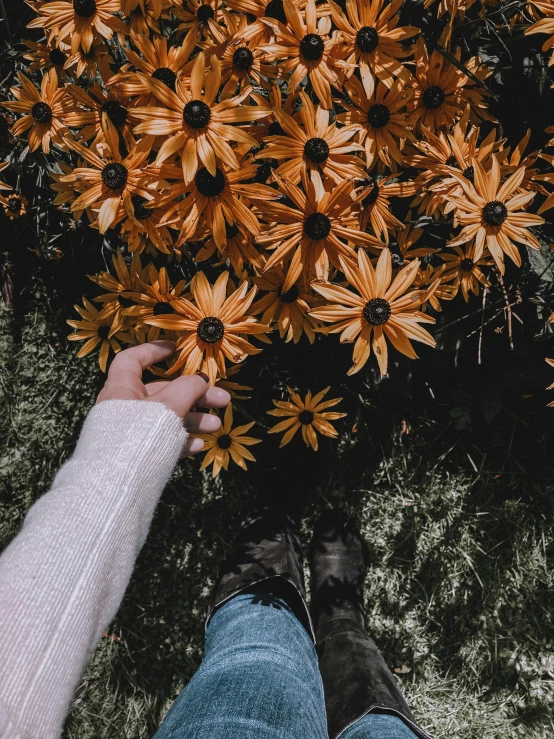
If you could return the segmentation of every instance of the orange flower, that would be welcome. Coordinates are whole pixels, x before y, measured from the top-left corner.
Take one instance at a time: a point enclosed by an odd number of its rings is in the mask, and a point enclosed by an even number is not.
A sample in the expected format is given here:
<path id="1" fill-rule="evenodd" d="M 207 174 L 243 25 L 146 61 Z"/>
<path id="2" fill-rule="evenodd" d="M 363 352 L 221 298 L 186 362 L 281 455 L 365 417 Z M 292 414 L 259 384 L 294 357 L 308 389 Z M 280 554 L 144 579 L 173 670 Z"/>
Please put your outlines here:
<path id="1" fill-rule="evenodd" d="M 353 357 L 354 363 L 349 371 L 349 375 L 359 372 L 367 361 L 372 347 L 382 375 L 386 375 L 388 363 L 388 351 L 386 339 L 400 352 L 411 358 L 418 358 L 409 340 L 420 341 L 434 347 L 435 342 L 431 335 L 418 324 L 423 323 L 434 323 L 434 319 L 417 310 L 426 298 L 424 291 L 408 291 L 416 277 L 420 264 L 419 260 L 415 259 L 397 273 L 393 280 L 390 251 L 385 248 L 381 252 L 375 271 L 364 249 L 358 250 L 357 265 L 340 257 L 342 269 L 348 281 L 357 293 L 339 285 L 332 284 L 312 283 L 313 289 L 333 304 L 311 310 L 311 316 L 333 325 L 325 329 L 324 333 L 341 333 L 341 343 L 354 343 Z"/>
<path id="2" fill-rule="evenodd" d="M 159 315 L 146 319 L 144 323 L 180 333 L 177 343 L 177 358 L 168 371 L 172 373 L 182 369 L 184 374 L 192 374 L 200 370 L 208 375 L 211 383 L 215 384 L 217 377 L 226 378 L 225 359 L 235 363 L 243 362 L 246 356 L 261 352 L 243 337 L 250 334 L 264 334 L 271 328 L 258 322 L 255 317 L 246 315 L 258 288 L 248 289 L 248 283 L 244 282 L 226 298 L 226 292 L 229 273 L 225 271 L 218 278 L 214 285 L 210 285 L 203 272 L 197 273 L 191 282 L 192 301 L 183 298 L 171 302 L 175 313 L 168 315 Z"/>
<path id="3" fill-rule="evenodd" d="M 210 434 L 195 434 L 196 437 L 204 440 L 204 449 L 206 453 L 200 469 L 203 470 L 213 463 L 212 474 L 213 479 L 218 475 L 222 468 L 227 470 L 231 459 L 243 469 L 247 469 L 245 460 L 256 461 L 254 456 L 246 447 L 260 443 L 261 440 L 245 435 L 256 423 L 252 422 L 233 428 L 233 413 L 232 404 L 229 404 L 226 409 L 223 423 L 218 430 Z"/>
<path id="4" fill-rule="evenodd" d="M 263 20 L 274 29 L 277 37 L 275 42 L 261 47 L 270 60 L 286 60 L 280 65 L 286 73 L 293 72 L 288 80 L 288 93 L 295 91 L 307 76 L 323 108 L 332 109 L 331 84 L 340 90 L 340 83 L 332 67 L 334 63 L 331 54 L 336 42 L 327 35 L 330 24 L 325 17 L 321 17 L 318 23 L 315 0 L 308 0 L 303 14 L 292 0 L 283 0 L 283 6 L 289 26 L 267 17 Z"/>
<path id="5" fill-rule="evenodd" d="M 18 79 L 22 88 L 15 87 L 10 90 L 18 102 L 4 102 L 3 106 L 13 111 L 26 114 L 14 124 L 12 131 L 15 136 L 20 136 L 23 132 L 28 131 L 28 143 L 30 152 L 34 151 L 40 147 L 45 154 L 49 154 L 51 141 L 63 147 L 63 136 L 69 132 L 63 122 L 63 117 L 67 108 L 67 95 L 64 88 L 58 88 L 58 77 L 54 67 L 42 77 L 40 92 L 24 74 L 18 72 Z"/>
<path id="6" fill-rule="evenodd" d="M 271 110 L 261 106 L 239 106 L 250 95 L 250 87 L 238 96 L 215 103 L 220 86 L 221 66 L 217 57 L 211 56 L 211 71 L 206 73 L 204 53 L 200 51 L 194 63 L 190 79 L 190 89 L 180 84 L 174 93 L 159 80 L 143 78 L 144 83 L 168 108 L 141 107 L 135 108 L 135 115 L 144 121 L 134 130 L 138 133 L 168 136 L 158 153 L 156 164 L 160 164 L 177 152 L 181 152 L 181 157 L 184 181 L 187 185 L 193 180 L 199 167 L 198 160 L 212 176 L 216 175 L 217 157 L 233 169 L 238 169 L 240 165 L 228 141 L 240 142 L 257 147 L 257 141 L 242 129 L 228 124 L 257 120 L 268 115 Z"/>

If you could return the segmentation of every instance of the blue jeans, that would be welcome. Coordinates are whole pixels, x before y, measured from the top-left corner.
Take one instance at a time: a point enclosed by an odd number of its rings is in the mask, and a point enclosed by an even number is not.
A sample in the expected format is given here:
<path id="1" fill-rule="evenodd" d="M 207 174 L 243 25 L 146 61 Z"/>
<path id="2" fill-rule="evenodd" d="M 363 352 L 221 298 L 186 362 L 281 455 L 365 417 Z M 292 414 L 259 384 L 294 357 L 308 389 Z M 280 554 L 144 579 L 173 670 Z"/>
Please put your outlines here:
<path id="1" fill-rule="evenodd" d="M 207 629 L 205 657 L 199 669 L 171 707 L 153 739 L 328 739 L 323 688 L 315 649 L 310 638 L 285 601 L 265 591 L 240 593 L 216 611 Z M 416 739 L 415 735 L 398 717 L 371 713 L 355 722 L 340 735 L 340 739 Z"/>

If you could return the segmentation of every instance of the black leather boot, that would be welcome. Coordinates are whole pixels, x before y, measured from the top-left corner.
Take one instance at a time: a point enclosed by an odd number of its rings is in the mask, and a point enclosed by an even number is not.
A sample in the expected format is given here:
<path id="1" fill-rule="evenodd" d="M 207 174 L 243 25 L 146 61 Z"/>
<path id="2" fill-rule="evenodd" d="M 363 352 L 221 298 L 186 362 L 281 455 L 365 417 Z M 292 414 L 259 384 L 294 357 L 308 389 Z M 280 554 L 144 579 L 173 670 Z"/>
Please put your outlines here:
<path id="1" fill-rule="evenodd" d="M 310 553 L 311 565 L 311 613 L 316 635 L 316 645 L 325 694 L 329 734 L 330 739 L 335 739 L 356 721 L 371 712 L 387 713 L 400 717 L 420 739 L 429 739 L 429 735 L 417 726 L 403 695 L 373 640 L 365 633 L 363 589 L 367 568 L 367 555 L 364 543 L 360 535 L 341 513 L 334 511 L 323 516 L 316 525 Z"/>
<path id="2" fill-rule="evenodd" d="M 248 516 L 240 531 L 233 550 L 221 566 L 206 621 L 206 628 L 216 609 L 241 592 L 257 586 L 283 598 L 292 609 L 315 643 L 315 636 L 308 607 L 305 598 L 305 592 L 302 551 L 298 535 L 299 525 L 299 515 L 272 505 L 266 505 L 257 508 Z"/>

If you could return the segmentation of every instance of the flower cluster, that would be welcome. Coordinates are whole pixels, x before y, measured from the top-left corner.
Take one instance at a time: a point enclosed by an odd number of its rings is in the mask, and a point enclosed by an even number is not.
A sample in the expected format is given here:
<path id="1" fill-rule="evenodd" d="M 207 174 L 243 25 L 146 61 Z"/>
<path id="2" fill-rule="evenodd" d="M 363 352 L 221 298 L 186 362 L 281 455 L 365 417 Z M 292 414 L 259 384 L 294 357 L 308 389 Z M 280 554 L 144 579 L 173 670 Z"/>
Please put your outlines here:
<path id="1" fill-rule="evenodd" d="M 163 374 L 206 372 L 211 381 L 243 388 L 227 379 L 248 356 L 262 352 L 271 332 L 286 342 L 334 341 L 326 334 L 339 334 L 340 342 L 353 344 L 352 374 L 361 371 L 373 353 L 381 375 L 387 374 L 390 350 L 416 359 L 413 342 L 434 346 L 434 338 L 421 324 L 431 324 L 443 301 L 469 300 L 505 273 L 507 260 L 521 266 L 521 246 L 541 248 L 534 230 L 545 219 L 528 210 L 537 194 L 545 198 L 541 212 L 554 205 L 546 186 L 554 177 L 536 169 L 537 154 L 525 156 L 526 140 L 511 150 L 490 113 L 489 68 L 479 56 L 467 56 L 452 31 L 474 8 L 474 0 L 425 2 L 448 20 L 438 42 L 429 48 L 418 27 L 401 23 L 399 0 L 68 0 L 29 3 L 37 14 L 28 26 L 43 33 L 41 40 L 27 42 L 27 73 L 20 72 L 5 108 L 17 115 L 11 133 L 51 159 L 53 202 L 120 244 L 113 258 L 114 270 L 92 278 L 105 292 L 76 308 L 82 320 L 72 320 L 70 340 L 83 341 L 80 357 L 98 348 L 103 372 L 111 355 L 126 346 L 167 336 L 177 343 L 177 353 Z M 337 435 L 330 422 L 344 414 L 320 411 L 337 401 L 322 401 L 324 391 L 304 400 L 290 389 L 291 401 L 276 400 L 273 415 L 287 416 L 272 431 L 286 430 L 285 442 L 301 427 L 305 443 L 317 450 L 317 434 Z M 233 430 L 230 411 L 220 432 L 208 440 L 205 466 L 213 461 L 215 475 L 231 459 L 241 465 L 253 456 L 244 446 L 249 425 Z M 193 279 L 171 284 L 167 269 L 147 260 L 162 257 L 194 265 Z M 535 22 L 525 32 L 554 34 L 550 4 L 534 2 Z M 22 217 L 28 204 L 22 193 L 4 189 L 0 201 L 9 218 Z M 441 242 L 427 243 L 425 221 L 445 221 L 449 232 Z M 401 208 L 393 215 L 393 199 Z"/>

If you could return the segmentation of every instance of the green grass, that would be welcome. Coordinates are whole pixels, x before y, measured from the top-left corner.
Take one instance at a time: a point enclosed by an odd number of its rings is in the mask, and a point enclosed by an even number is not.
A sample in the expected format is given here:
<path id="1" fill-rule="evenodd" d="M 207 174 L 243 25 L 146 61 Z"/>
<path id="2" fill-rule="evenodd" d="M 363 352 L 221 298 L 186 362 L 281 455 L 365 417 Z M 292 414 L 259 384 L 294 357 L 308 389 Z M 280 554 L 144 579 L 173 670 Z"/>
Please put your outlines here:
<path id="1" fill-rule="evenodd" d="M 378 442 L 370 449 L 371 435 L 349 432 L 334 449 L 331 478 L 311 497 L 304 529 L 305 542 L 318 511 L 332 504 L 346 505 L 359 523 L 371 549 L 372 565 L 367 585 L 367 625 L 393 669 L 404 669 L 399 678 L 421 725 L 438 739 L 498 739 L 510 736 L 540 739 L 554 736 L 554 635 L 551 615 L 554 610 L 554 535 L 552 529 L 553 484 L 545 469 L 501 474 L 479 462 L 471 464 L 456 444 L 434 442 L 438 431 L 431 419 L 411 417 L 415 433 Z M 238 524 L 254 495 L 249 476 L 237 471 L 214 482 L 199 474 L 197 462 L 181 462 L 164 494 L 122 607 L 99 646 L 78 689 L 64 735 L 70 739 L 145 738 L 153 734 L 168 707 L 193 674 L 202 657 L 203 619 L 219 561 L 228 551 Z M 102 381 L 93 358 L 78 361 L 64 339 L 63 318 L 35 284 L 20 315 L 0 304 L 0 433 L 5 442 L 0 457 L 0 548 L 16 534 L 31 503 L 47 490 L 56 470 L 71 453 L 83 420 Z M 517 444 L 510 452 L 517 457 Z"/>

